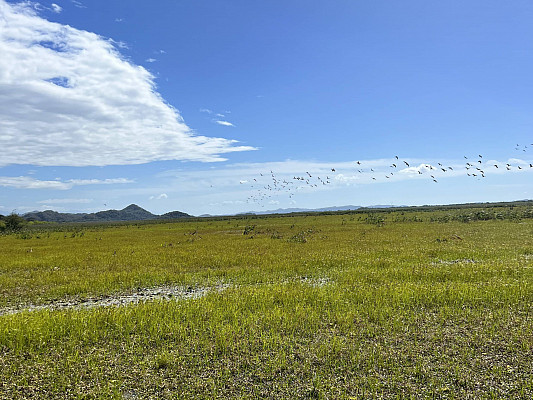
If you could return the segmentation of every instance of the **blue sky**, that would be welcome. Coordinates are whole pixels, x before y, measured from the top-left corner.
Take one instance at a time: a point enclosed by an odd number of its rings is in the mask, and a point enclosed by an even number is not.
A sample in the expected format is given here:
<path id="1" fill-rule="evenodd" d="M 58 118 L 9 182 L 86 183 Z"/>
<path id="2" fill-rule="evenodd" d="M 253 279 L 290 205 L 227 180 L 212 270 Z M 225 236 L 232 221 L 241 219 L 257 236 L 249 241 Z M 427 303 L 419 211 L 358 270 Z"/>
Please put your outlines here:
<path id="1" fill-rule="evenodd" d="M 0 160 L 0 214 L 49 209 L 67 212 L 89 212 L 137 204 L 157 214 L 177 210 L 193 214 L 223 214 L 290 207 L 313 208 L 341 205 L 412 205 L 515 200 L 533 198 L 533 95 L 533 4 L 529 2 L 474 1 L 454 2 L 420 1 L 175 1 L 58 1 L 22 2 L 0 0 L 0 145 L 5 149 Z"/>

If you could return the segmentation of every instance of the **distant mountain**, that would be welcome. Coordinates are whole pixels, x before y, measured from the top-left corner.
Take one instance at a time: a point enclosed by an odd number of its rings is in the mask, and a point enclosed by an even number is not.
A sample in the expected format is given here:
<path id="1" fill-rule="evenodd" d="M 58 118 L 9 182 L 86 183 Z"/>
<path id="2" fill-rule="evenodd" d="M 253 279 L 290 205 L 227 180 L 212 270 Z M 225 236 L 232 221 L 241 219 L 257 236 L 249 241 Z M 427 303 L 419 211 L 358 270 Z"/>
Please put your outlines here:
<path id="1" fill-rule="evenodd" d="M 132 204 L 121 210 L 113 210 L 101 211 L 94 214 L 95 220 L 112 221 L 123 221 L 144 220 L 157 219 L 157 216 L 134 204 Z"/>
<path id="2" fill-rule="evenodd" d="M 51 210 L 41 211 L 36 211 L 24 214 L 23 218 L 29 221 L 60 222 L 93 222 L 116 221 L 137 221 L 163 219 L 172 219 L 190 217 L 188 214 L 177 211 L 170 212 L 162 215 L 155 215 L 140 207 L 134 204 L 132 204 L 121 210 L 109 210 L 92 213 L 61 213 Z"/>
<path id="3" fill-rule="evenodd" d="M 160 219 L 175 219 L 187 217 L 191 217 L 191 216 L 185 213 L 178 211 L 172 211 L 159 216 Z"/>

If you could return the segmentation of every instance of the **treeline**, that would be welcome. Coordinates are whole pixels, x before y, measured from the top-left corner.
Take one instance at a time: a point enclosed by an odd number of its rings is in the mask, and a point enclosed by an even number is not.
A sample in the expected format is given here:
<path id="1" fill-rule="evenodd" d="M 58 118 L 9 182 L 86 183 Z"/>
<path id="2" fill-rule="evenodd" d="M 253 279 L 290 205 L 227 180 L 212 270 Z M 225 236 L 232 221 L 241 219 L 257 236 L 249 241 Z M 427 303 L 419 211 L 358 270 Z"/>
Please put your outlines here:
<path id="1" fill-rule="evenodd" d="M 284 214 L 223 216 L 205 218 L 201 220 L 250 220 L 298 216 L 315 216 L 336 215 L 351 216 L 351 219 L 362 220 L 370 224 L 382 226 L 386 223 L 395 222 L 432 222 L 443 223 L 457 221 L 466 223 L 475 221 L 504 220 L 518 221 L 526 219 L 533 219 L 533 201 L 519 201 L 504 203 L 476 203 L 452 205 L 422 206 L 380 208 L 321 212 L 303 212 Z M 0 215 L 0 233 L 7 233 L 18 232 L 25 228 L 33 230 L 46 230 L 67 229 L 69 225 L 76 229 L 82 226 L 106 226 L 110 223 L 119 225 L 135 223 L 136 224 L 172 222 L 177 220 L 190 221 L 196 218 L 181 212 L 176 211 L 159 216 L 151 214 L 137 206 L 132 205 L 123 210 L 113 210 L 97 213 L 91 215 L 103 214 L 107 217 L 112 216 L 118 219 L 87 220 L 59 221 L 43 221 L 39 219 L 33 218 L 35 213 L 20 216 L 14 213 L 7 216 Z M 60 214 L 64 216 L 69 214 Z"/>
<path id="2" fill-rule="evenodd" d="M 466 212 L 462 212 L 448 213 L 444 215 L 437 215 L 430 218 L 430 222 L 439 222 L 444 223 L 452 221 L 457 221 L 466 223 L 475 221 L 504 220 L 519 221 L 525 219 L 533 219 L 533 208 L 523 208 L 521 207 L 517 208 L 513 207 L 508 209 L 500 209 L 496 208 L 492 209 L 487 209 L 473 210 Z"/>
<path id="3" fill-rule="evenodd" d="M 26 220 L 20 216 L 14 213 L 7 216 L 0 215 L 0 232 L 17 232 L 21 230 L 24 226 L 26 224 Z"/>

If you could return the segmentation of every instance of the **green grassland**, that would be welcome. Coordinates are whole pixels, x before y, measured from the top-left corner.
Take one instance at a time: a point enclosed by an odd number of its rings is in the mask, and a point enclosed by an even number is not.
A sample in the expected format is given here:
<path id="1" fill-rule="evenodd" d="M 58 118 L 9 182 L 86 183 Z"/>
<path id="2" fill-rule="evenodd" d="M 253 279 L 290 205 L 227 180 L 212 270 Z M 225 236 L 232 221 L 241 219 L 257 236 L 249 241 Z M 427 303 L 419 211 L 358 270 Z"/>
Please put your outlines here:
<path id="1" fill-rule="evenodd" d="M 381 398 L 490 399 L 494 398 L 531 399 L 533 395 L 533 223 L 531 206 L 508 208 L 386 211 L 190 220 L 178 222 L 107 225 L 35 225 L 17 233 L 0 236 L 0 311 L 71 300 L 89 299 L 134 292 L 140 288 L 175 285 L 190 288 L 221 288 L 194 299 L 156 300 L 119 307 L 26 311 L 0 315 L 0 398 L 77 398 L 90 399 L 257 398 L 348 399 Z"/>

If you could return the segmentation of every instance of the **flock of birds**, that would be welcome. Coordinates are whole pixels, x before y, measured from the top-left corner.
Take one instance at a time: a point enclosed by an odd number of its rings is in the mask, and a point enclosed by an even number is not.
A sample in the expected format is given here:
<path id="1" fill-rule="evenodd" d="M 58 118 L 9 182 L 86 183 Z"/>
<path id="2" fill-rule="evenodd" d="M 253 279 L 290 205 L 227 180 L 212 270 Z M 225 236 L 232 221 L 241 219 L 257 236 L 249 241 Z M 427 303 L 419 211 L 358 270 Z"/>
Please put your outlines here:
<path id="1" fill-rule="evenodd" d="M 438 178 L 448 174 L 460 175 L 465 173 L 469 177 L 479 179 L 485 178 L 488 171 L 503 170 L 501 171 L 521 170 L 533 168 L 533 163 L 500 163 L 492 161 L 485 161 L 483 155 L 479 154 L 475 157 L 463 156 L 465 165 L 445 165 L 439 162 L 434 165 L 430 163 L 423 163 L 413 166 L 408 160 L 402 159 L 398 156 L 394 156 L 388 168 L 378 167 L 373 164 L 365 166 L 365 162 L 356 161 L 349 172 L 352 176 L 348 179 L 364 182 L 365 177 L 368 181 L 384 181 L 392 179 L 400 174 L 423 175 L 435 183 L 439 182 Z M 240 184 L 249 186 L 252 191 L 246 200 L 250 203 L 256 203 L 264 207 L 264 202 L 287 193 L 290 200 L 298 191 L 313 189 L 329 185 L 336 179 L 345 176 L 337 174 L 338 167 L 331 167 L 326 172 L 312 173 L 308 171 L 291 177 L 277 175 L 272 171 L 259 173 L 259 175 L 247 180 L 241 180 Z M 515 150 L 525 153 L 531 145 L 516 145 Z"/>

